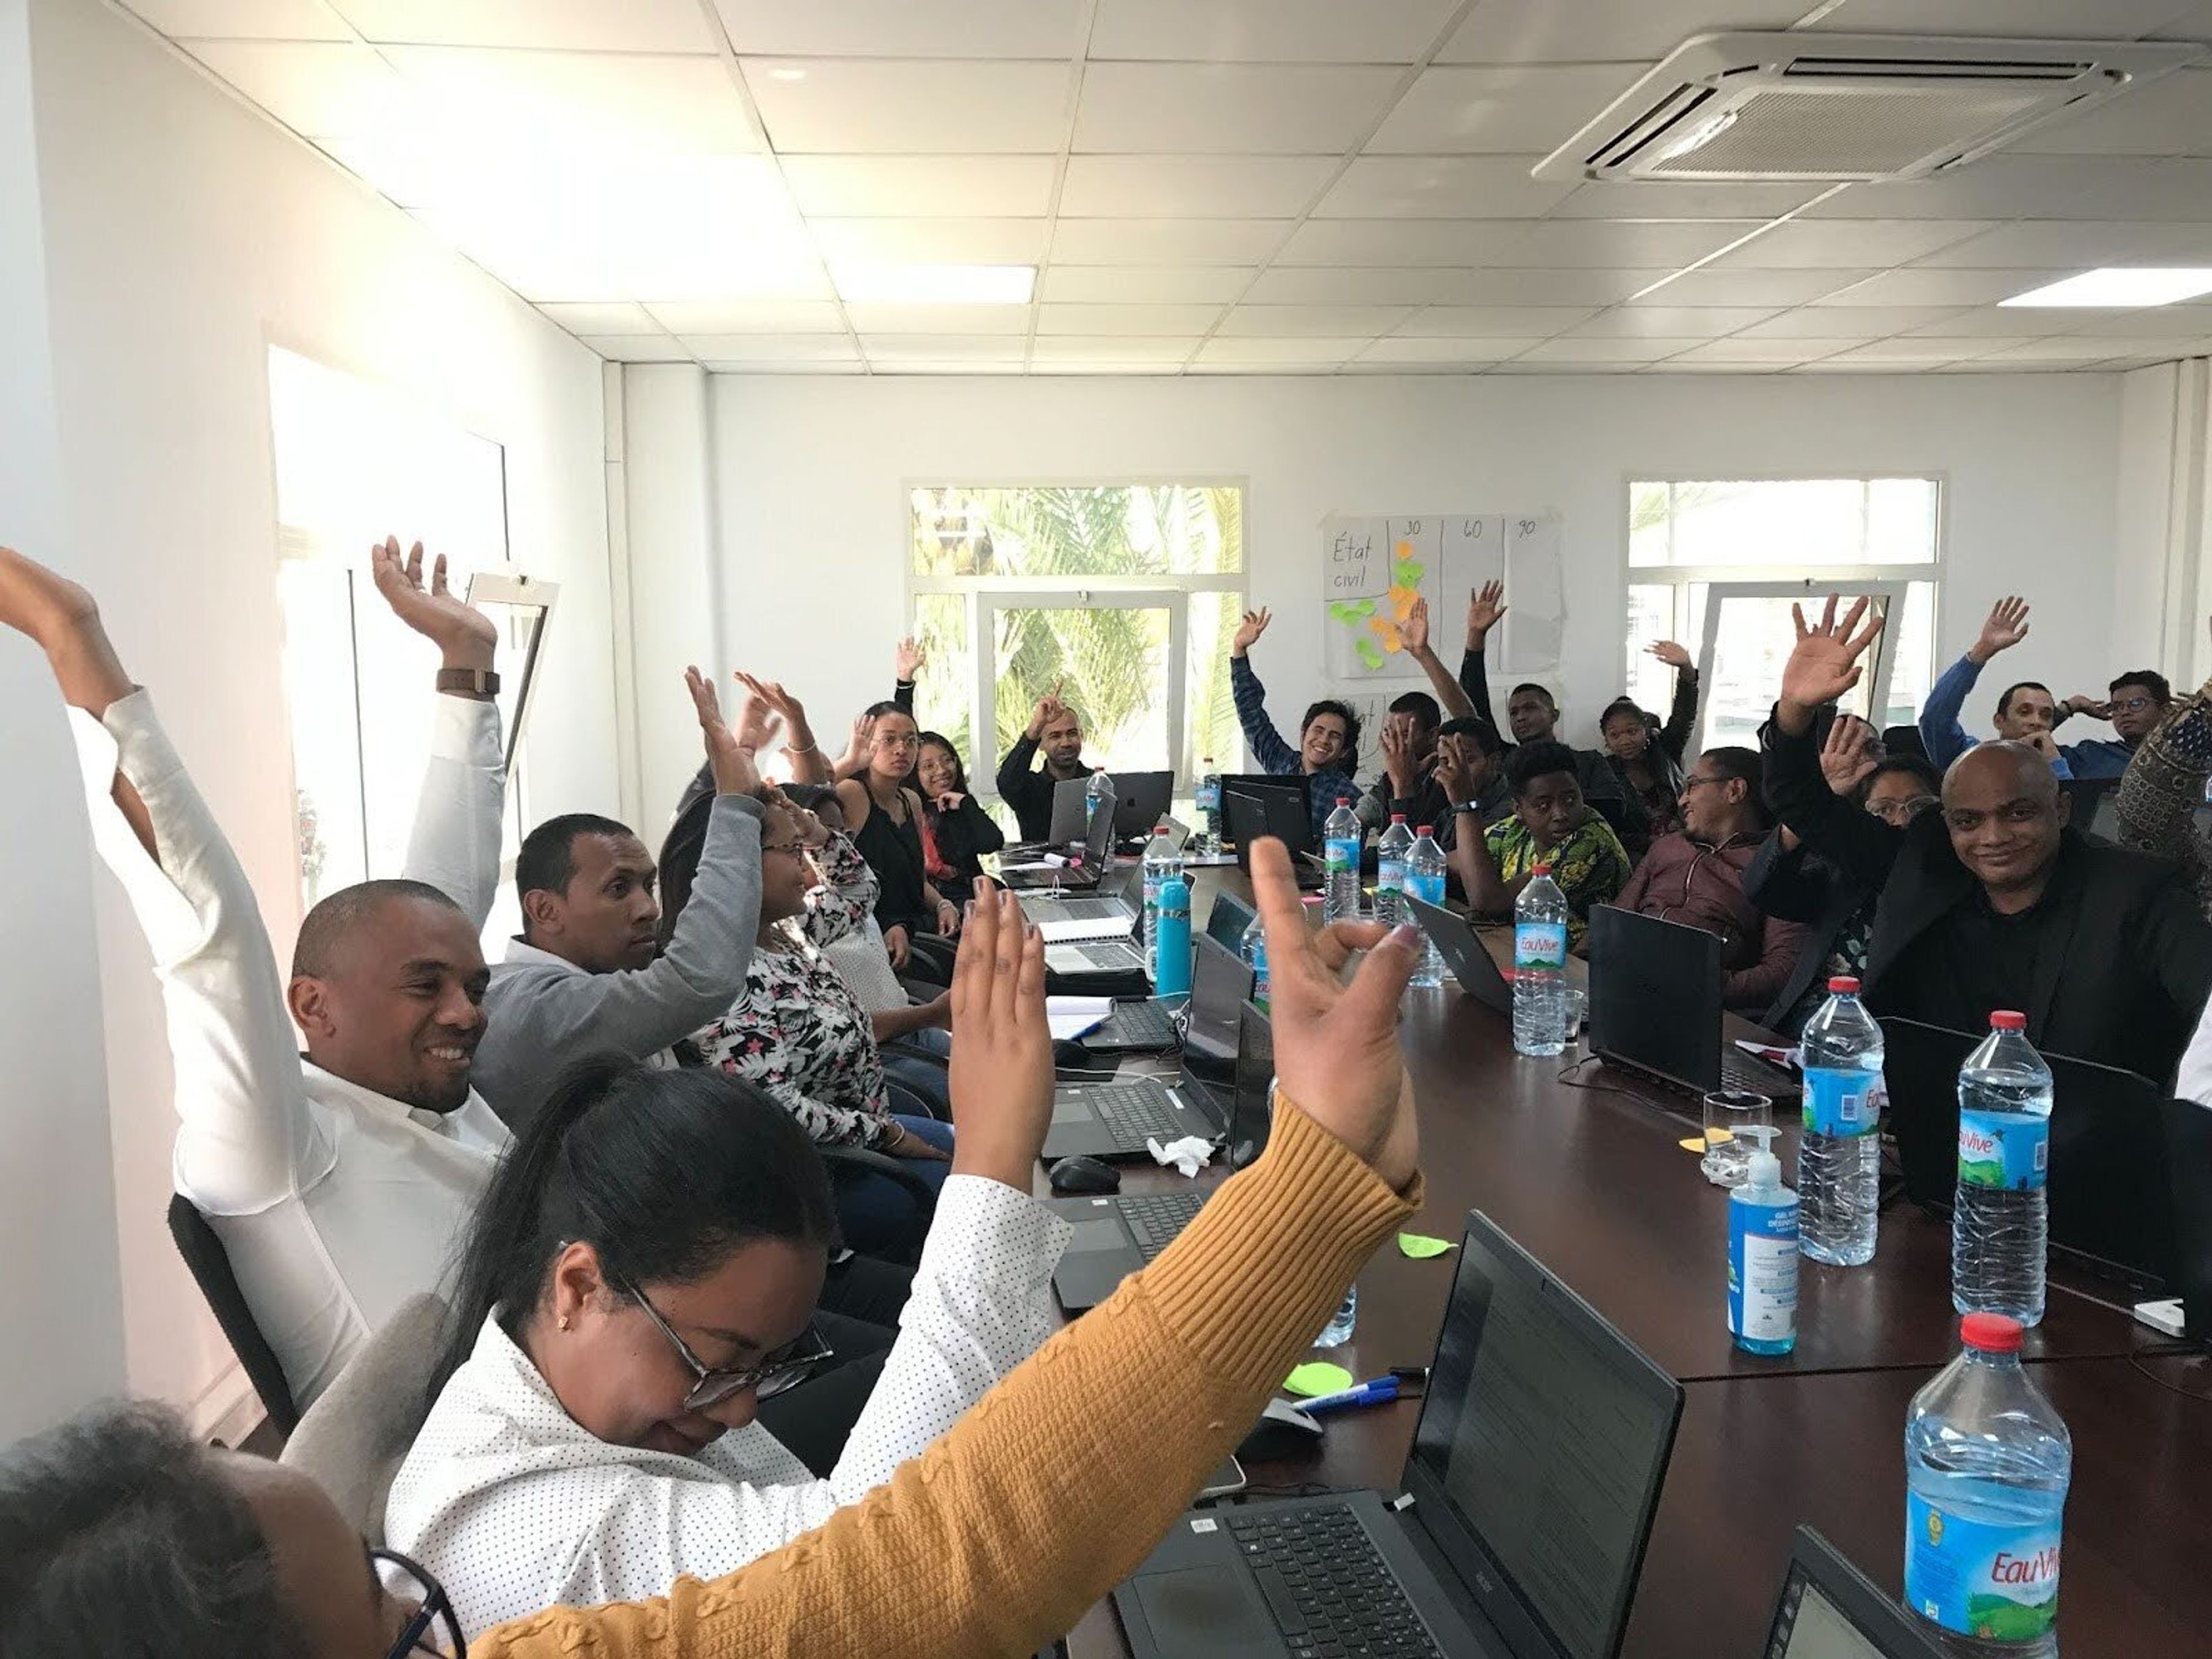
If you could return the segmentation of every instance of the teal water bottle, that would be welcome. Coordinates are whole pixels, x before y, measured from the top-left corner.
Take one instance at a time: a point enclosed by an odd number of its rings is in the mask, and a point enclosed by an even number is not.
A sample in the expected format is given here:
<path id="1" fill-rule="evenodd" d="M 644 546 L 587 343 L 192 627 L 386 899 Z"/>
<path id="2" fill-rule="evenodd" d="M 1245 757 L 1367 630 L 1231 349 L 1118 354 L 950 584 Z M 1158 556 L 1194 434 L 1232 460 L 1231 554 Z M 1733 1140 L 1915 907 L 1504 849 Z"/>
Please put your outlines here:
<path id="1" fill-rule="evenodd" d="M 1160 997 L 1182 996 L 1189 994 L 1192 974 L 1192 942 L 1190 891 L 1187 882 L 1180 876 L 1170 876 L 1161 886 L 1158 896 L 1154 977 L 1155 994 Z"/>

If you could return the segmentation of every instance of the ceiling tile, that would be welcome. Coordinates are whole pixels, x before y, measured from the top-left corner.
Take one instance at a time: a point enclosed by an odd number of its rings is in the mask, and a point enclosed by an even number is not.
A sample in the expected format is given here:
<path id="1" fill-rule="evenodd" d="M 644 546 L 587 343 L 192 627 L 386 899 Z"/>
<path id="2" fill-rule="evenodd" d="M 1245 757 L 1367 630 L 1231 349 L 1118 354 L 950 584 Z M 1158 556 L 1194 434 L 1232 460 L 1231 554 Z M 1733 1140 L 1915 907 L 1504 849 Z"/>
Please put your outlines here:
<path id="1" fill-rule="evenodd" d="M 1301 337 L 1290 338 L 1231 337 L 1217 336 L 1202 345 L 1195 361 L 1197 365 L 1336 365 L 1359 353 L 1369 343 L 1365 337 Z"/>
<path id="2" fill-rule="evenodd" d="M 706 364 L 708 373 L 736 375 L 861 375 L 866 372 L 866 367 L 856 353 L 850 360 L 830 363 L 811 363 L 780 362 L 720 361 Z"/>
<path id="3" fill-rule="evenodd" d="M 411 137 L 395 138 L 355 136 L 326 136 L 312 140 L 320 150 L 362 179 L 368 186 L 404 209 L 426 207 L 453 192 L 460 167 L 434 143 Z"/>
<path id="4" fill-rule="evenodd" d="M 1997 343 L 1990 341 L 1966 339 L 1934 340 L 1891 339 L 1853 347 L 1824 361 L 1846 366 L 1872 363 L 1919 365 L 1958 361 L 1983 354 Z"/>
<path id="5" fill-rule="evenodd" d="M 1221 320 L 1220 334 L 1254 337 L 1374 337 L 1389 333 L 1408 317 L 1412 308 L 1405 306 L 1297 306 L 1248 304 L 1236 307 Z"/>
<path id="6" fill-rule="evenodd" d="M 1212 328 L 1223 308 L 1218 305 L 1128 304 L 1052 304 L 1039 307 L 1037 332 L 1040 337 L 1049 335 L 1097 337 L 1115 335 L 1143 336 L 1197 336 Z"/>
<path id="7" fill-rule="evenodd" d="M 1929 305 L 1967 306 L 1990 303 L 2033 285 L 2017 271 L 1936 268 L 1923 267 L 1869 273 L 1859 282 L 1838 285 L 1824 296 L 1809 302 L 1821 306 L 1849 309 L 1872 307 Z"/>
<path id="8" fill-rule="evenodd" d="M 309 137 L 383 134 L 412 129 L 419 115 L 415 93 L 374 51 L 356 44 L 239 41 L 185 42 L 185 50 L 284 125 Z"/>
<path id="9" fill-rule="evenodd" d="M 1840 267 L 1850 264 L 1899 265 L 1990 228 L 1984 222 L 1869 220 L 1845 222 L 1810 222 L 1800 219 L 1777 225 L 1725 256 L 1720 263 L 1734 267 L 1762 268 Z"/>
<path id="10" fill-rule="evenodd" d="M 1717 15 L 1724 15 L 1729 27 L 1745 29 L 1784 28 L 1812 9 L 1806 0 L 1733 0 L 1717 12 L 1711 0 L 1482 0 L 1440 52 L 1438 62 L 1460 64 L 1584 63 L 1593 60 L 1656 60 L 1690 37 L 1717 27 Z"/>
<path id="11" fill-rule="evenodd" d="M 1498 156 L 1431 157 L 1370 155 L 1356 158 L 1315 210 L 1316 216 L 1330 218 L 1430 217 L 1527 218 L 1541 216 L 1566 198 L 1577 188 L 1571 184 L 1540 183 L 1528 177 L 1534 157 Z"/>
<path id="12" fill-rule="evenodd" d="M 783 153 L 1049 154 L 1058 151 L 1064 134 L 1068 71 L 1064 64 L 823 58 L 802 61 L 741 59 L 746 80 L 775 149 Z M 800 81 L 779 78 L 792 72 L 804 75 Z"/>
<path id="13" fill-rule="evenodd" d="M 1762 306 L 1777 308 L 1804 303 L 1869 274 L 1862 269 L 1750 270 L 1708 266 L 1680 274 L 1628 303 L 1663 306 Z M 1654 283 L 1668 273 L 1662 271 L 1650 274 Z"/>
<path id="14" fill-rule="evenodd" d="M 1067 367 L 1089 363 L 1178 367 L 1199 347 L 1200 337 L 1152 337 L 1122 336 L 1081 337 L 1040 335 L 1032 344 L 1031 361 L 1036 367 Z"/>
<path id="15" fill-rule="evenodd" d="M 1255 268 L 1237 266 L 1139 267 L 1079 265 L 1054 264 L 1046 268 L 1041 281 L 1040 298 L 1049 302 L 1153 303 L 1221 303 L 1235 299 L 1254 278 Z"/>
<path id="16" fill-rule="evenodd" d="M 1182 358 L 1145 359 L 1132 361 L 1109 359 L 1090 360 L 1032 354 L 1029 373 L 1032 378 L 1042 376 L 1139 376 L 1158 377 L 1181 374 Z"/>
<path id="17" fill-rule="evenodd" d="M 2015 141 L 2008 148 L 2014 154 L 2166 155 L 2212 155 L 2212 70 L 2191 68 L 2180 70 L 2124 94 L 2110 103 L 2085 114 L 2050 125 Z"/>
<path id="18" fill-rule="evenodd" d="M 1340 155 L 1364 136 L 1381 113 L 1400 76 L 1395 70 L 1369 67 L 1091 62 L 1085 72 L 1074 131 L 1074 149 L 1085 153 Z"/>
<path id="19" fill-rule="evenodd" d="M 739 54 L 800 57 L 1070 58 L 1078 47 L 1078 0 L 933 0 L 927 6 L 896 0 L 714 0 L 730 43 Z"/>
<path id="20" fill-rule="evenodd" d="M 668 335 L 657 333 L 649 335 L 580 336 L 580 342 L 609 361 L 642 362 L 692 362 L 692 354 L 685 345 Z"/>
<path id="21" fill-rule="evenodd" d="M 1988 0 L 1848 0 L 1843 13 L 1826 20 L 1826 27 L 1857 32 L 1973 35 L 2001 34 L 2011 38 L 2112 40 L 2133 39 L 2166 23 L 2190 9 L 2189 0 L 2005 0 L 2002 10 L 1993 17 Z"/>
<path id="22" fill-rule="evenodd" d="M 1043 259 L 1047 222 L 1041 218 L 811 218 L 808 222 L 824 259 L 831 261 L 1036 264 Z"/>
<path id="23" fill-rule="evenodd" d="M 2032 319 L 2036 325 L 2020 331 L 2040 334 L 2056 334 L 2101 338 L 2142 338 L 2163 334 L 2174 338 L 2188 338 L 2212 331 L 2212 313 L 2201 307 L 2170 307 L 2135 308 L 2118 312 L 2079 311 L 2073 314 L 2081 321 L 2060 321 L 2065 313 L 2041 308 L 2002 310 L 1994 314 L 2020 321 Z"/>
<path id="24" fill-rule="evenodd" d="M 1400 325 L 1395 331 L 1404 337 L 1542 337 L 1555 335 L 1586 321 L 1595 313 L 1590 309 L 1572 307 L 1425 307 Z"/>
<path id="25" fill-rule="evenodd" d="M 2039 340 L 1999 349 L 1978 361 L 2001 362 L 2067 363 L 2083 365 L 2105 361 L 2118 354 L 2112 341 L 2067 337 Z"/>
<path id="26" fill-rule="evenodd" d="M 1075 155 L 1069 160 L 1059 211 L 1063 217 L 1208 217 L 1224 216 L 1291 218 L 1299 216 L 1342 163 L 1335 156 L 1225 157 Z"/>
<path id="27" fill-rule="evenodd" d="M 864 334 L 1026 337 L 1030 325 L 1029 306 L 862 303 L 847 303 L 846 313 L 854 329 Z"/>
<path id="28" fill-rule="evenodd" d="M 1482 277 L 1529 273 L 1487 273 L 1444 268 L 1338 268 L 1275 265 L 1261 273 L 1245 297 L 1249 302 L 1274 304 L 1370 304 L 1407 305 L 1498 301 L 1508 302 L 1533 298 L 1523 292 L 1502 295 L 1471 291 L 1470 285 Z"/>
<path id="29" fill-rule="evenodd" d="M 1279 220 L 1223 218 L 1208 220 L 1169 219 L 1062 219 L 1056 223 L 1051 255 L 1053 262 L 1087 265 L 1170 265 L 1177 264 L 1252 266 L 1266 260 L 1283 239 L 1285 225 Z"/>
<path id="30" fill-rule="evenodd" d="M 538 307 L 550 320 L 568 331 L 580 336 L 653 335 L 667 331 L 640 305 L 629 301 L 605 304 L 547 304 Z"/>
<path id="31" fill-rule="evenodd" d="M 1626 218 L 1655 220 L 1765 219 L 1792 212 L 1817 196 L 1825 186 L 1816 184 L 1711 184 L 1686 181 L 1636 180 L 1583 183 L 1550 215 L 1560 218 Z"/>
<path id="32" fill-rule="evenodd" d="M 1526 362 L 1635 363 L 1655 362 L 1707 343 L 1698 338 L 1677 337 L 1652 338 L 1553 338 L 1534 346 L 1516 361 Z"/>
<path id="33" fill-rule="evenodd" d="M 1734 221 L 1680 222 L 1551 220 L 1527 225 L 1524 234 L 1479 263 L 1546 267 L 1680 266 L 1707 257 L 1754 228 L 1751 222 Z"/>
<path id="34" fill-rule="evenodd" d="M 174 40 L 259 39 L 301 41 L 351 40 L 352 31 L 324 0 L 127 0 L 128 8 L 157 31 Z"/>
<path id="35" fill-rule="evenodd" d="M 1360 0 L 1355 6 L 1336 0 L 1100 0 L 1089 46 L 1092 61 L 1125 58 L 1259 62 L 1410 64 L 1425 52 L 1454 9 L 1457 0 Z"/>
<path id="36" fill-rule="evenodd" d="M 464 144 L 511 149 L 546 146 L 585 152 L 723 154 L 759 151 L 764 147 L 725 67 L 716 58 L 662 55 L 392 46 L 381 54 L 423 98 L 425 116 Z"/>
<path id="37" fill-rule="evenodd" d="M 2212 198 L 2212 160 L 1996 155 L 1940 179 L 1853 185 L 1806 211 L 1808 218 L 1953 218 L 1957 219 L 2087 218 L 2191 222 L 2204 217 L 2204 203 Z"/>
<path id="38" fill-rule="evenodd" d="M 659 325 L 680 336 L 765 333 L 798 334 L 844 331 L 837 305 L 830 301 L 732 301 L 657 302 L 648 308 L 651 316 Z"/>
<path id="39" fill-rule="evenodd" d="M 1569 333 L 1575 337 L 1692 337 L 1709 340 L 1731 335 L 1775 314 L 1771 308 L 1713 307 L 1686 307 L 1656 306 L 1615 307 L 1574 327 Z"/>
<path id="40" fill-rule="evenodd" d="M 967 362 L 1021 363 L 1026 356 L 1026 340 L 1021 337 L 999 337 L 963 335 L 863 334 L 860 345 L 870 363 Z"/>
<path id="41" fill-rule="evenodd" d="M 1511 234 L 1525 230 L 1533 222 L 1310 220 L 1297 228 L 1276 258 L 1279 264 L 1336 266 L 1480 266 L 1494 262 L 1487 256 Z"/>
<path id="42" fill-rule="evenodd" d="M 1944 318 L 1951 307 L 1867 307 L 1850 309 L 1807 307 L 1786 312 L 1741 331 L 1746 337 L 1782 339 L 1822 338 L 1850 332 L 1872 339 L 1902 332 Z"/>
<path id="43" fill-rule="evenodd" d="M 1053 161 L 1046 156 L 921 156 L 793 155 L 782 158 L 783 171 L 801 213 L 823 216 L 1042 216 L 1049 210 Z"/>
<path id="44" fill-rule="evenodd" d="M 1670 362 L 1688 368 L 1720 364 L 1786 365 L 1826 356 L 1863 343 L 1856 338 L 1844 337 L 1814 340 L 1750 339 L 1736 337 L 1701 344 L 1680 355 Z"/>
<path id="45" fill-rule="evenodd" d="M 2074 331 L 2079 314 L 2054 310 L 2001 309 L 1992 307 L 1956 312 L 1905 331 L 1911 337 L 1960 339 L 2013 337 L 2025 339 Z M 1887 312 L 1875 313 L 1823 307 L 1813 314 L 1854 319 L 1867 314 L 1893 314 Z"/>
<path id="46" fill-rule="evenodd" d="M 1646 366 L 1637 373 L 1647 376 L 1662 376 L 1680 374 L 1724 374 L 1744 375 L 1780 373 L 1780 367 L 1753 362 L 1698 359 L 1692 353 L 1678 355 L 1663 362 Z"/>
<path id="47" fill-rule="evenodd" d="M 1486 363 L 1506 361 L 1540 343 L 1536 338 L 1448 337 L 1391 337 L 1373 341 L 1358 359 L 1363 363 Z"/>
<path id="48" fill-rule="evenodd" d="M 731 336 L 705 336 L 688 337 L 685 343 L 699 349 L 699 355 L 712 368 L 732 362 L 813 365 L 858 361 L 858 355 L 849 337 L 840 335 L 804 335 L 787 337 L 745 334 Z"/>
<path id="49" fill-rule="evenodd" d="M 2123 263 L 2178 263 L 2212 255 L 2212 223 L 2197 225 L 2087 221 L 2068 222 L 2046 221 L 2002 225 L 1967 241 L 1929 255 L 1922 263 L 1929 265 L 1988 268 L 2085 268 Z M 2207 197 L 2206 217 L 2212 221 L 2212 197 Z"/>
<path id="50" fill-rule="evenodd" d="M 333 0 L 337 9 L 367 40 L 377 43 L 500 46 L 578 51 L 712 53 L 717 44 L 696 0 Z"/>
<path id="51" fill-rule="evenodd" d="M 1648 65 L 1585 65 L 1549 68 L 1430 67 L 1389 112 L 1367 148 L 1371 154 L 1548 154 L 1638 79 Z"/>

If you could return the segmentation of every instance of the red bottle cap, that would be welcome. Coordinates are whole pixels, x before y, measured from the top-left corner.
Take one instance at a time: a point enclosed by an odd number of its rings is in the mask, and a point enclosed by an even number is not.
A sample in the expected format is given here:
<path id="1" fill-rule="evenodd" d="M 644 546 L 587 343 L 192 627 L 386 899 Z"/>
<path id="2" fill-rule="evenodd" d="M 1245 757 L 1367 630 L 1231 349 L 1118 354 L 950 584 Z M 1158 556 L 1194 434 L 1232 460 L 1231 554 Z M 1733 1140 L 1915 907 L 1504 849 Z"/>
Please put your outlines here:
<path id="1" fill-rule="evenodd" d="M 1983 1352 L 2002 1353 L 2017 1353 L 2023 1346 L 2023 1328 L 2017 1320 L 2004 1315 L 1984 1312 L 1966 1315 L 1961 1321 L 1960 1334 L 1966 1346 Z"/>
<path id="2" fill-rule="evenodd" d="M 1335 805 L 1339 806 L 1349 806 L 1352 803 L 1351 798 L 1347 796 L 1337 796 L 1335 799 Z"/>
<path id="3" fill-rule="evenodd" d="M 1548 878 L 1553 873 L 1553 866 L 1548 862 L 1541 862 L 1532 866 L 1532 872 L 1534 876 Z"/>
<path id="4" fill-rule="evenodd" d="M 1993 1011 L 1989 1020 L 1993 1030 L 2009 1031 L 2024 1031 L 2026 1021 L 2024 1013 L 2014 1011 Z"/>
<path id="5" fill-rule="evenodd" d="M 1418 836 L 1432 836 L 1433 826 L 1427 824 L 1423 824 L 1417 827 Z"/>
<path id="6" fill-rule="evenodd" d="M 1840 975 L 1831 978 L 1828 981 L 1827 988 L 1832 994 L 1857 994 L 1861 988 L 1861 981 L 1855 977 Z"/>

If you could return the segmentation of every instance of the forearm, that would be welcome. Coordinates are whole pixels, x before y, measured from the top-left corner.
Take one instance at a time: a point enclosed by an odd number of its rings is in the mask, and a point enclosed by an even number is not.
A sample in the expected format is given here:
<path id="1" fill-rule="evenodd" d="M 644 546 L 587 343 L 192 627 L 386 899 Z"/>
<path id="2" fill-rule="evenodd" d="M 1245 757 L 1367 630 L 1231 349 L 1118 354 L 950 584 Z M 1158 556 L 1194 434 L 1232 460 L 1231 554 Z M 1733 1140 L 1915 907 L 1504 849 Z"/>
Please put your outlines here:
<path id="1" fill-rule="evenodd" d="M 1981 665 L 1968 654 L 1955 662 L 1939 677 L 1923 704 L 1917 723 L 1930 759 L 1939 766 L 1945 765 L 1970 745 L 1960 719 L 1965 699 L 1978 682 Z"/>
<path id="2" fill-rule="evenodd" d="M 1762 775 L 1763 793 L 1770 810 L 1809 848 L 1841 867 L 1877 884 L 1885 880 L 1904 834 L 1832 793 L 1820 770 L 1817 746 L 1811 735 L 1810 710 L 1802 711 L 1802 723 L 1793 732 L 1789 716 L 1792 705 L 1778 703 L 1764 744 Z"/>
<path id="3" fill-rule="evenodd" d="M 803 716 L 793 718 L 782 746 L 792 769 L 793 782 L 817 787 L 835 782 L 836 775 L 831 764 L 821 750 L 814 733 Z"/>
<path id="4" fill-rule="evenodd" d="M 503 817 L 505 772 L 499 711 L 489 697 L 465 693 L 441 693 L 437 698 L 429 757 L 403 868 L 404 876 L 434 886 L 459 905 L 477 930 L 482 930 L 496 900 Z"/>
<path id="5" fill-rule="evenodd" d="M 999 794 L 1011 802 L 1019 801 L 1023 797 L 1028 780 L 1032 774 L 1037 744 L 1036 736 L 1026 733 L 1016 739 L 1000 763 L 997 774 Z"/>
<path id="6" fill-rule="evenodd" d="M 936 1029 L 944 1025 L 943 1010 L 933 1004 L 916 1004 L 872 1012 L 871 1015 L 875 1039 L 878 1044 L 927 1030 Z"/>
<path id="7" fill-rule="evenodd" d="M 1471 636 L 1460 668 L 1458 680 L 1475 714 L 1494 729 L 1498 729 L 1487 682 L 1485 641 Z"/>
<path id="8" fill-rule="evenodd" d="M 1694 729 L 1699 697 L 1700 680 L 1696 666 L 1678 669 L 1669 714 L 1659 737 L 1662 748 L 1679 764 L 1684 761 L 1690 737 Z"/>
<path id="9" fill-rule="evenodd" d="M 1489 848 L 1479 812 L 1461 813 L 1460 832 L 1449 855 L 1460 878 L 1471 911 L 1492 914 L 1510 909 L 1522 883 L 1507 884 L 1500 878 L 1498 866 Z"/>
<path id="10" fill-rule="evenodd" d="M 1279 775 L 1296 770 L 1300 757 L 1282 737 L 1266 711 L 1264 687 L 1243 655 L 1232 655 L 1231 665 L 1232 699 L 1243 732 L 1255 759 L 1263 770 Z"/>
<path id="11" fill-rule="evenodd" d="M 1473 716 L 1475 711 L 1472 700 L 1431 647 L 1425 647 L 1419 651 L 1410 653 L 1426 677 L 1447 720 Z"/>

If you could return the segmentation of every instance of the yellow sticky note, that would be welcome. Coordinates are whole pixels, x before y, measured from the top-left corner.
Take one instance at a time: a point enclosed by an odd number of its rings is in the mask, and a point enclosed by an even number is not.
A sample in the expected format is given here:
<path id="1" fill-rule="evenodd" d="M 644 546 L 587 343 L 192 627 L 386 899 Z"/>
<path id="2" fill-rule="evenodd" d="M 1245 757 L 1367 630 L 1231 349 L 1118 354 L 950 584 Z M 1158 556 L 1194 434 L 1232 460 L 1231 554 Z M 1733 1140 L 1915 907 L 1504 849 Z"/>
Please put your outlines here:
<path id="1" fill-rule="evenodd" d="M 1293 1368 L 1284 1385 L 1285 1391 L 1297 1396 L 1313 1398 L 1343 1391 L 1353 1386 L 1355 1379 L 1351 1372 L 1342 1366 L 1329 1362 L 1310 1362 Z"/>
<path id="2" fill-rule="evenodd" d="M 1401 1232 L 1397 1237 L 1397 1243 L 1401 1255 L 1410 1259 L 1425 1260 L 1440 1255 L 1456 1247 L 1451 1241 L 1428 1236 Z"/>
<path id="3" fill-rule="evenodd" d="M 1678 1143 L 1683 1150 L 1702 1155 L 1706 1150 L 1706 1142 L 1702 1136 L 1683 1139 Z"/>

